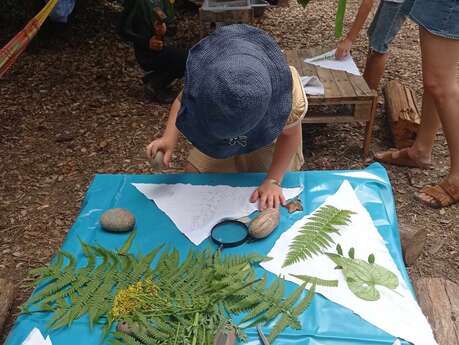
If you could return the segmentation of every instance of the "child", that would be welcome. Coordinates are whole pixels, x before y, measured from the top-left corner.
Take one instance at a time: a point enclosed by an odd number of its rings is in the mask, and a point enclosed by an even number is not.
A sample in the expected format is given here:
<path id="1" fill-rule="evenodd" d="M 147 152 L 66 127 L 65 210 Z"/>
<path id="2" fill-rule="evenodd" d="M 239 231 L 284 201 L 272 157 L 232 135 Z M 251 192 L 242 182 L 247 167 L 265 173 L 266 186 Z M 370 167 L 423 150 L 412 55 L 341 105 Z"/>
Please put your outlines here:
<path id="1" fill-rule="evenodd" d="M 412 0 L 381 0 L 378 9 L 368 31 L 369 41 L 369 52 L 363 76 L 371 89 L 378 90 L 380 81 L 384 73 L 385 65 L 388 56 L 387 53 L 390 45 L 403 24 L 409 11 Z M 353 43 L 358 36 L 373 6 L 374 0 L 363 0 L 350 31 L 338 44 L 336 52 L 336 58 L 341 59 L 348 55 Z"/>
<path id="2" fill-rule="evenodd" d="M 121 17 L 120 28 L 120 34 L 128 41 L 133 42 L 137 61 L 142 69 L 147 73 L 144 79 L 145 91 L 147 95 L 161 103 L 171 103 L 174 99 L 175 95 L 173 95 L 169 87 L 174 80 L 183 77 L 184 73 L 187 56 L 187 50 L 170 47 L 165 44 L 165 37 L 169 20 L 164 13 L 159 7 L 155 7 L 151 0 L 127 0 Z"/>
<path id="3" fill-rule="evenodd" d="M 282 178 L 287 170 L 299 170 L 304 162 L 302 151 L 301 121 L 307 111 L 307 101 L 297 70 L 287 65 L 280 49 L 273 39 L 261 30 L 247 25 L 238 24 L 222 27 L 200 42 L 190 50 L 186 68 L 184 89 L 172 106 L 166 129 L 162 137 L 151 142 L 147 148 L 147 156 L 152 159 L 160 149 L 164 154 L 164 164 L 168 166 L 173 151 L 177 143 L 179 131 L 195 146 L 190 152 L 185 170 L 189 172 L 267 172 L 267 176 L 251 197 L 251 202 L 259 201 L 259 208 L 278 207 L 285 202 L 281 187 Z"/>

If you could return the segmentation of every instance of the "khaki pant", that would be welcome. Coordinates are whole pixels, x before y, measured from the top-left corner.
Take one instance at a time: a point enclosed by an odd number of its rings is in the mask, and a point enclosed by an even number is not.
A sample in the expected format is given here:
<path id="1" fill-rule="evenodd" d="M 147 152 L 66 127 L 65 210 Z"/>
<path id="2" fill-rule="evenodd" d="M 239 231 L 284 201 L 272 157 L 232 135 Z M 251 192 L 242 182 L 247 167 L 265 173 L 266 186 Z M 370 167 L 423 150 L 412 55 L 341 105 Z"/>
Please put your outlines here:
<path id="1" fill-rule="evenodd" d="M 250 153 L 225 159 L 215 159 L 204 154 L 197 149 L 193 147 L 190 152 L 187 160 L 201 173 L 226 173 L 249 172 L 267 172 L 271 164 L 274 151 L 275 143 L 272 144 Z M 288 171 L 299 171 L 304 163 L 304 159 L 302 149 L 302 145 L 301 143 L 293 156 L 289 165 Z"/>

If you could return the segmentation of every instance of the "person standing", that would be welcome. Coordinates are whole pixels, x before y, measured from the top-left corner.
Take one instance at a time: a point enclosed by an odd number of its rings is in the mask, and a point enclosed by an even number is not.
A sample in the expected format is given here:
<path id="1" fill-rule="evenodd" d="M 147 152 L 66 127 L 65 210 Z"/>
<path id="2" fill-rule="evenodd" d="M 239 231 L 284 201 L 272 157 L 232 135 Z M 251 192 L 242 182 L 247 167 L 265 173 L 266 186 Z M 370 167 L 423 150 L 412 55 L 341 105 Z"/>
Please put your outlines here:
<path id="1" fill-rule="evenodd" d="M 431 166 L 432 149 L 437 131 L 442 126 L 446 139 L 450 156 L 450 166 L 448 176 L 442 181 L 436 185 L 423 187 L 416 195 L 420 201 L 434 208 L 446 207 L 458 203 L 459 199 L 459 89 L 458 73 L 459 53 L 459 0 L 415 0 L 409 17 L 419 25 L 422 60 L 423 83 L 424 89 L 421 124 L 415 141 L 411 147 L 400 150 L 393 149 L 375 154 L 375 159 L 384 163 L 410 167 L 425 168 Z"/>
<path id="2" fill-rule="evenodd" d="M 369 51 L 363 76 L 371 89 L 378 90 L 379 85 L 384 72 L 390 45 L 396 36 L 405 21 L 410 8 L 409 0 L 381 0 L 378 9 L 368 30 L 369 46 Z M 365 23 L 374 4 L 375 0 L 362 0 L 359 10 L 348 34 L 338 43 L 336 51 L 336 58 L 341 59 L 345 57 L 349 54 L 353 44 L 358 37 Z"/>

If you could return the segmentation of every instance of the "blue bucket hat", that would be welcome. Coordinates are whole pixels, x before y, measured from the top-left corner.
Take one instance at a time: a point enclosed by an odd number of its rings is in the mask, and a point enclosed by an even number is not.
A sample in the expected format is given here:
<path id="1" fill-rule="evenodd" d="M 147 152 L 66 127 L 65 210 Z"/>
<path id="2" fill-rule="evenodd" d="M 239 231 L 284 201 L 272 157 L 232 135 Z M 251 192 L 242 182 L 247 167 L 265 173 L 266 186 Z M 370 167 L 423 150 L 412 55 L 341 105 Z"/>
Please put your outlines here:
<path id="1" fill-rule="evenodd" d="M 211 157 L 220 159 L 251 152 L 271 143 L 281 134 L 292 108 L 292 81 L 291 72 L 277 43 L 264 31 L 247 25 L 237 24 L 222 27 L 198 43 L 190 50 L 186 66 L 184 90 L 182 96 L 181 107 L 176 122 L 176 126 L 198 150 Z"/>

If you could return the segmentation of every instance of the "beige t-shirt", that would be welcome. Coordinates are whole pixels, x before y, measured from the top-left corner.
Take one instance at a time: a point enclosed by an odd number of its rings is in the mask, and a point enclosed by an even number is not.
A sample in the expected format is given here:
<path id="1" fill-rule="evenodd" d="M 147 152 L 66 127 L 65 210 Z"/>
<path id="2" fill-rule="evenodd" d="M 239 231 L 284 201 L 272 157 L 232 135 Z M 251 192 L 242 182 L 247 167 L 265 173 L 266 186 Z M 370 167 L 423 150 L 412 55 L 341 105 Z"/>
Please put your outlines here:
<path id="1" fill-rule="evenodd" d="M 265 172 L 270 168 L 275 146 L 275 142 L 271 144 L 250 153 L 223 159 L 216 159 L 206 155 L 194 147 L 190 150 L 188 161 L 200 172 L 232 173 L 237 172 Z M 302 86 L 300 77 L 296 69 L 292 66 L 290 66 L 292 77 L 292 109 L 284 128 L 289 128 L 294 126 L 301 122 L 307 112 L 308 104 L 304 90 Z M 295 171 L 300 170 L 304 162 L 301 142 L 293 157 L 288 168 L 289 171 Z"/>

